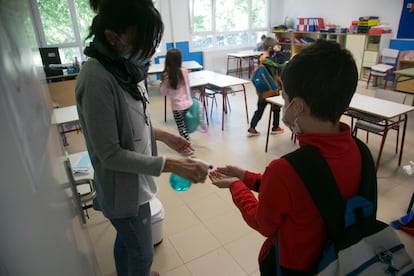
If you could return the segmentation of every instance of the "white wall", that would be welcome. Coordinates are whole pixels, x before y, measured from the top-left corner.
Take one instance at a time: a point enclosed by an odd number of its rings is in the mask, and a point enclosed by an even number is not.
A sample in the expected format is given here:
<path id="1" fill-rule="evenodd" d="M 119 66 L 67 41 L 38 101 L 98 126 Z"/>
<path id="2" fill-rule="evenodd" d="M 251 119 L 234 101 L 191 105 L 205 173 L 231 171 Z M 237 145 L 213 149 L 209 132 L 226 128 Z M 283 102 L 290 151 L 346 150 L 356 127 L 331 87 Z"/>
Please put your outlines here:
<path id="1" fill-rule="evenodd" d="M 271 27 L 277 25 L 282 24 L 286 15 L 293 18 L 304 17 L 320 17 L 324 18 L 326 24 L 335 24 L 344 27 L 348 27 L 353 20 L 358 20 L 359 16 L 372 15 L 379 16 L 381 21 L 389 23 L 393 31 L 392 38 L 396 37 L 403 3 L 403 0 L 350 0 L 346 1 L 332 0 L 270 0 L 270 9 L 271 13 L 270 20 Z M 190 37 L 190 27 L 188 6 L 189 0 L 161 0 L 161 5 L 160 9 L 164 22 L 166 28 L 164 38 L 165 42 L 175 42 L 188 41 Z M 247 45 L 239 49 L 207 50 L 204 51 L 204 65 L 205 69 L 221 72 L 225 72 L 228 52 L 247 49 L 251 49 L 253 45 Z"/>
<path id="2" fill-rule="evenodd" d="M 325 24 L 334 24 L 339 25 L 342 27 L 349 27 L 353 20 L 357 20 L 361 16 L 379 16 L 381 22 L 388 23 L 393 31 L 393 38 L 396 37 L 403 4 L 404 0 L 349 0 L 345 1 L 333 0 L 276 0 L 271 9 L 272 17 L 272 26 L 282 24 L 286 15 L 293 18 L 304 17 L 320 17 L 324 18 Z"/>

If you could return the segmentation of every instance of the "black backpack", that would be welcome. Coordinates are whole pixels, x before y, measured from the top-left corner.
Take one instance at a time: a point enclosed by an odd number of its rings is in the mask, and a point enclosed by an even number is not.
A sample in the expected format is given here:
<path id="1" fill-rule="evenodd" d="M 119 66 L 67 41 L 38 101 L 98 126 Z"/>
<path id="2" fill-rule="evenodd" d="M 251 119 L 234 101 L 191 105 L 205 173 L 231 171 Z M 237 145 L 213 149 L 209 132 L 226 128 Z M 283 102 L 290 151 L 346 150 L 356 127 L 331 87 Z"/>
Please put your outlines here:
<path id="1" fill-rule="evenodd" d="M 319 262 L 312 271 L 312 275 L 414 275 L 414 265 L 404 246 L 395 232 L 389 225 L 376 219 L 377 195 L 377 185 L 376 172 L 372 156 L 367 146 L 357 138 L 355 138 L 361 153 L 362 161 L 362 173 L 359 193 L 345 201 L 342 197 L 326 161 L 316 148 L 311 146 L 305 146 L 293 152 L 283 156 L 294 168 L 305 184 L 328 229 L 329 238 Z M 278 275 L 281 275 L 278 254 L 278 243 L 284 241 L 279 241 L 276 232 L 276 258 Z"/>

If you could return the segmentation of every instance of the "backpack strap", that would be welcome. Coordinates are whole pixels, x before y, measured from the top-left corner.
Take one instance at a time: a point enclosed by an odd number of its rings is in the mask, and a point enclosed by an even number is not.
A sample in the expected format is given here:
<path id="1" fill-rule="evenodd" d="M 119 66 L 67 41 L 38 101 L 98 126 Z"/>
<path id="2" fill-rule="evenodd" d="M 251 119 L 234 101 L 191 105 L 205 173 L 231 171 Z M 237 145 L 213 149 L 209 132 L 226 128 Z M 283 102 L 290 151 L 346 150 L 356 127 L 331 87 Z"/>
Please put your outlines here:
<path id="1" fill-rule="evenodd" d="M 345 211 L 345 201 L 343 200 L 333 175 L 326 161 L 315 147 L 307 145 L 295 151 L 283 156 L 293 167 L 304 183 L 323 219 L 328 229 L 329 234 L 333 235 L 339 231 L 343 225 L 343 215 Z"/>
<path id="2" fill-rule="evenodd" d="M 359 148 L 361 155 L 362 168 L 360 185 L 358 194 L 360 195 L 372 203 L 374 208 L 374 217 L 376 217 L 377 205 L 377 178 L 375 164 L 371 153 L 367 145 L 359 139 L 357 137 L 353 137 L 357 144 Z"/>

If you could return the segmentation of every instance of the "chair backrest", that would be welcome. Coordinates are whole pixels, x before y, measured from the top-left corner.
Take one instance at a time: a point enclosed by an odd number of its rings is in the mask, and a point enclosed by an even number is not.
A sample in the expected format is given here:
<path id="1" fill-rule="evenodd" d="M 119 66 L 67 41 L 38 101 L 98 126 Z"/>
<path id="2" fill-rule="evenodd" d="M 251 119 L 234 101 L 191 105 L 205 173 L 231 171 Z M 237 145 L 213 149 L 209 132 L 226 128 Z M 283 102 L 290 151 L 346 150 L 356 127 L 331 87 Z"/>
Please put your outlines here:
<path id="1" fill-rule="evenodd" d="M 397 92 L 391 90 L 377 89 L 375 92 L 375 97 L 386 100 L 392 101 L 398 103 L 404 104 L 406 98 L 406 94 L 403 93 Z"/>
<path id="2" fill-rule="evenodd" d="M 394 65 L 397 63 L 398 53 L 399 55 L 399 50 L 387 48 L 383 48 L 382 50 L 381 48 L 381 63 L 389 64 Z"/>

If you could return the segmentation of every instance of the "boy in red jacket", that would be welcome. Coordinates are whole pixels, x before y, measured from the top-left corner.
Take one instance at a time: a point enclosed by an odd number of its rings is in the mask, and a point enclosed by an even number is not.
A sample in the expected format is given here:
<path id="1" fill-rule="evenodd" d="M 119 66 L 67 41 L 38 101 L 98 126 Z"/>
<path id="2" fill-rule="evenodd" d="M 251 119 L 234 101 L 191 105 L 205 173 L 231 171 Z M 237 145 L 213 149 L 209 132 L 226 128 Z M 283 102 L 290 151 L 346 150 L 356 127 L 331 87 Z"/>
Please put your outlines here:
<path id="1" fill-rule="evenodd" d="M 311 145 L 318 149 L 329 165 L 343 198 L 345 199 L 357 194 L 361 175 L 361 157 L 357 144 L 351 136 L 349 126 L 339 121 L 341 116 L 348 107 L 357 86 L 358 74 L 354 59 L 348 50 L 342 49 L 338 43 L 319 40 L 314 44 L 305 48 L 288 63 L 282 72 L 283 96 L 285 104 L 282 110 L 282 121 L 296 134 L 300 146 Z M 276 275 L 275 246 L 275 232 L 278 231 L 280 264 L 284 275 L 307 275 L 321 256 L 322 250 L 327 238 L 327 230 L 320 214 L 300 177 L 287 160 L 281 158 L 272 161 L 266 168 L 263 174 L 251 172 L 235 166 L 218 167 L 209 174 L 213 184 L 220 188 L 229 188 L 234 202 L 248 225 L 267 237 L 260 251 L 259 260 L 261 276 Z M 259 192 L 257 200 L 252 190 Z M 312 160 L 303 160 L 303 162 L 312 162 Z"/>

